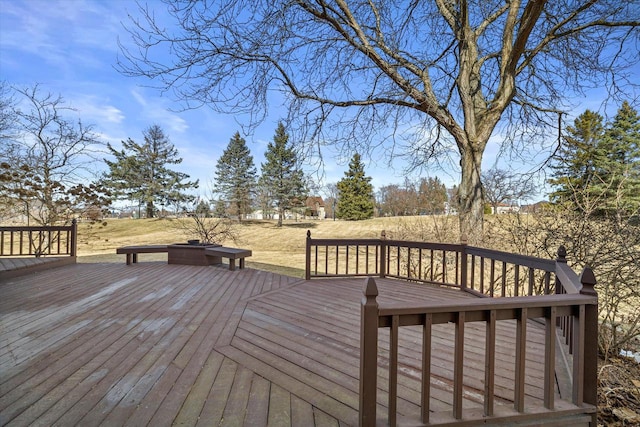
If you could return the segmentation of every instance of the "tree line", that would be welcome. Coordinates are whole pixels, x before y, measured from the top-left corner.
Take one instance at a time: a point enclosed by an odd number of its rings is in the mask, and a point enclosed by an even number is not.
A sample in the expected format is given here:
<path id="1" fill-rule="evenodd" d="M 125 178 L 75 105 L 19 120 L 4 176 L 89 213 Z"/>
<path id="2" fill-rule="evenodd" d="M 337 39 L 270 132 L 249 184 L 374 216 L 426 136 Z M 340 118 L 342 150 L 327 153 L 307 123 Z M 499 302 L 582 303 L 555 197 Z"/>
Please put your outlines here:
<path id="1" fill-rule="evenodd" d="M 314 185 L 303 172 L 302 161 L 283 123 L 279 123 L 269 144 L 259 174 L 245 140 L 238 133 L 234 134 L 215 165 L 212 194 L 205 200 L 193 195 L 200 182 L 190 180 L 188 174 L 171 169 L 183 161 L 176 148 L 158 124 L 144 130 L 141 143 L 129 137 L 118 149 L 106 143 L 107 158 L 102 157 L 105 150 L 92 126 L 66 117 L 73 111 L 60 96 L 44 93 L 38 85 L 25 89 L 12 89 L 3 83 L 0 95 L 1 108 L 0 133 L 3 143 L 0 149 L 0 207 L 4 216 L 9 212 L 18 213 L 39 224 L 52 224 L 66 221 L 77 215 L 97 216 L 115 200 L 126 200 L 143 205 L 147 217 L 155 217 L 159 206 L 181 210 L 205 212 L 214 216 L 244 218 L 255 209 L 260 209 L 266 217 L 277 217 L 279 226 L 288 211 L 304 211 L 306 199 Z M 554 188 L 549 198 L 553 204 L 570 203 L 577 209 L 599 215 L 637 216 L 640 203 L 640 151 L 638 139 L 639 115 L 628 102 L 623 102 L 613 120 L 606 124 L 600 114 L 587 110 L 566 128 L 564 139 L 550 162 L 551 177 L 547 182 Z M 359 153 L 355 152 L 342 179 L 337 184 L 328 184 L 327 210 L 338 219 L 357 220 L 380 216 L 439 214 L 459 209 L 459 189 L 455 186 L 449 189 L 436 177 L 423 177 L 414 182 L 406 179 L 403 185 L 391 184 L 380 187 L 376 194 Z M 537 190 L 530 181 L 513 172 L 493 168 L 483 173 L 483 199 L 492 206 L 530 199 Z M 88 179 L 101 161 L 109 169 L 101 176 Z"/>

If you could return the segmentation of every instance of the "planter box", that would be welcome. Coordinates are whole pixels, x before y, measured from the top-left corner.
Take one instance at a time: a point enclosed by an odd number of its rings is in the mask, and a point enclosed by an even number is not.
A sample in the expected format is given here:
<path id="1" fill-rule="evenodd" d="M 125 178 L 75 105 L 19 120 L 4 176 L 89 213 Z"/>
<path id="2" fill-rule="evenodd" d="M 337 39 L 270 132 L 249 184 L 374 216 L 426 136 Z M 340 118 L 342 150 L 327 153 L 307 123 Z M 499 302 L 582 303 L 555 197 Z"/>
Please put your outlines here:
<path id="1" fill-rule="evenodd" d="M 205 255 L 205 249 L 208 248 L 218 247 L 222 245 L 212 244 L 207 245 L 199 244 L 195 245 L 193 244 L 179 243 L 177 244 L 168 245 L 168 264 L 198 265 L 203 266 L 213 265 L 222 263 L 221 257 L 211 256 Z"/>

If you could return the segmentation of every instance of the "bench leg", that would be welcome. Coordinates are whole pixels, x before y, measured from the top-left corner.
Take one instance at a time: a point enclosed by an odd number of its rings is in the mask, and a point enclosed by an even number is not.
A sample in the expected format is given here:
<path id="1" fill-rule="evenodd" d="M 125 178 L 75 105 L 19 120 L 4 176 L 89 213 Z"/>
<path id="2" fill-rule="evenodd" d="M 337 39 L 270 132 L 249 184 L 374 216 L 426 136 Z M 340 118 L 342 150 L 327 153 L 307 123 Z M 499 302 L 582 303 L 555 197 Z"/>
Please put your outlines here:
<path id="1" fill-rule="evenodd" d="M 231 271 L 235 271 L 235 259 L 231 258 L 229 260 L 229 270 Z"/>
<path id="2" fill-rule="evenodd" d="M 133 263 L 137 263 L 138 261 L 138 255 L 137 253 L 133 253 Z"/>
<path id="3" fill-rule="evenodd" d="M 131 265 L 132 261 L 132 255 L 131 253 L 127 253 L 126 256 L 126 265 Z"/>
<path id="4" fill-rule="evenodd" d="M 244 258 L 240 258 L 239 263 L 239 269 L 244 269 L 245 267 L 245 260 Z"/>

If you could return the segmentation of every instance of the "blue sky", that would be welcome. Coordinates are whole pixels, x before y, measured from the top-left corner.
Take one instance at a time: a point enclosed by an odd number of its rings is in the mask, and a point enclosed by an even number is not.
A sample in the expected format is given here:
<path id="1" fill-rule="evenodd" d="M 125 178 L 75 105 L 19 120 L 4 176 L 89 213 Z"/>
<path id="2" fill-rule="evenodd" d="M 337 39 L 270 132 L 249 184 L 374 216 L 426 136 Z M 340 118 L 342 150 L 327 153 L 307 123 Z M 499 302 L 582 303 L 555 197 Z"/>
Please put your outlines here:
<path id="1" fill-rule="evenodd" d="M 168 97 L 164 97 L 146 81 L 123 76 L 114 68 L 119 50 L 118 37 L 122 43 L 129 43 L 123 24 L 129 22 L 128 13 L 137 14 L 136 2 L 125 0 L 0 0 L 0 78 L 9 84 L 24 87 L 39 83 L 42 91 L 62 95 L 67 105 L 72 106 L 85 124 L 93 124 L 101 139 L 116 146 L 129 137 L 137 141 L 142 141 L 142 131 L 152 124 L 160 124 L 178 150 L 184 162 L 174 167 L 200 180 L 200 193 L 206 196 L 217 160 L 235 132 L 241 130 L 242 116 L 218 114 L 207 108 L 181 112 L 170 111 L 178 106 Z M 258 171 L 268 142 L 272 140 L 278 120 L 286 115 L 275 107 L 267 120 L 246 139 Z M 329 160 L 325 166 L 326 182 L 335 182 L 342 177 L 348 165 L 333 160 L 330 153 L 325 153 Z M 373 177 L 376 188 L 389 182 L 389 171 L 382 172 L 373 168 L 366 170 Z M 163 5 L 158 1 L 151 0 L 148 5 L 159 9 Z M 391 179 L 402 182 L 399 175 Z M 309 167 L 309 174 L 316 169 Z"/>
<path id="2" fill-rule="evenodd" d="M 77 113 L 85 124 L 93 124 L 102 140 L 118 146 L 119 142 L 130 137 L 137 141 L 142 141 L 142 131 L 152 124 L 159 124 L 166 132 L 184 160 L 176 168 L 201 181 L 200 195 L 206 194 L 218 158 L 234 133 L 241 128 L 242 116 L 222 115 L 205 108 L 182 112 L 170 111 L 178 106 L 155 89 L 145 86 L 150 82 L 123 76 L 114 68 L 119 50 L 118 37 L 123 44 L 130 43 L 122 24 L 130 22 L 127 13 L 137 14 L 137 5 L 131 0 L 0 0 L 0 78 L 10 84 L 24 87 L 39 83 L 43 91 L 61 95 L 69 105 L 77 109 Z M 267 143 L 271 140 L 278 120 L 285 115 L 275 105 L 268 118 L 253 134 L 246 137 L 258 171 Z M 402 164 L 396 163 L 393 168 L 386 167 L 385 160 L 367 160 L 366 172 L 372 177 L 376 189 L 383 185 L 403 182 Z M 348 168 L 343 159 L 335 159 L 331 152 L 324 153 L 326 182 L 337 182 Z M 448 173 L 440 171 L 433 172 L 450 187 L 459 180 L 457 171 L 452 170 Z M 498 145 L 494 143 L 487 148 L 484 164 L 487 169 L 494 164 L 498 151 Z M 581 113 L 585 108 L 599 109 L 601 99 L 591 97 L 578 101 Z M 158 1 L 148 0 L 149 7 L 160 10 L 163 5 Z"/>

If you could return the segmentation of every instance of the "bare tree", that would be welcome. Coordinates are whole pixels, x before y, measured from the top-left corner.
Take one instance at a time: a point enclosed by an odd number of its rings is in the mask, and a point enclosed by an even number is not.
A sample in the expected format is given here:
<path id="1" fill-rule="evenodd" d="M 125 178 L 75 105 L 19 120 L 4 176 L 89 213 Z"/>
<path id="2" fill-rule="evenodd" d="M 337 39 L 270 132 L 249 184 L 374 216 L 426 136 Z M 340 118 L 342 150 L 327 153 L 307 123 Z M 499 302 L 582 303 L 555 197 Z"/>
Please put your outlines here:
<path id="1" fill-rule="evenodd" d="M 520 141 L 526 146 L 549 132 L 570 94 L 581 93 L 586 88 L 607 84 L 613 93 L 631 84 L 634 65 L 638 63 L 637 48 L 640 9 L 636 1 L 602 0 L 495 0 L 421 1 L 365 0 L 242 0 L 191 1 L 164 0 L 177 27 L 156 20 L 156 12 L 141 5 L 141 18 L 133 18 L 128 29 L 137 48 L 121 47 L 120 70 L 127 75 L 152 78 L 164 91 L 171 91 L 188 109 L 206 105 L 223 112 L 248 112 L 258 123 L 267 113 L 269 92 L 275 89 L 289 94 L 290 119 L 303 134 L 295 139 L 319 148 L 330 141 L 348 153 L 367 153 L 391 140 L 390 155 L 409 154 L 415 167 L 449 151 L 458 152 L 461 169 L 459 192 L 461 232 L 472 241 L 481 239 L 483 207 L 481 161 L 490 136 L 499 128 L 507 144 Z"/>
<path id="2" fill-rule="evenodd" d="M 16 124 L 15 103 L 15 99 L 9 86 L 6 82 L 0 80 L 0 142 L 2 142 L 2 146 L 0 148 L 0 154 L 5 155 L 14 135 Z"/>
<path id="3" fill-rule="evenodd" d="M 482 174 L 483 187 L 485 200 L 493 207 L 493 212 L 497 214 L 499 205 L 506 202 L 513 203 L 517 203 L 522 200 L 527 200 L 532 198 L 536 191 L 536 187 L 530 177 L 500 169 L 492 168 Z"/>
<path id="4" fill-rule="evenodd" d="M 65 104 L 64 100 L 59 96 L 41 92 L 38 84 L 26 89 L 15 89 L 14 120 L 13 135 L 0 154 L 0 196 L 21 207 L 28 220 L 32 219 L 41 224 L 50 225 L 60 221 L 67 221 L 82 210 L 105 207 L 110 203 L 109 196 L 100 185 L 88 183 L 94 173 L 90 169 L 91 163 L 95 161 L 94 155 L 100 142 L 92 127 L 84 125 L 79 119 L 75 121 L 68 117 L 75 111 Z"/>

